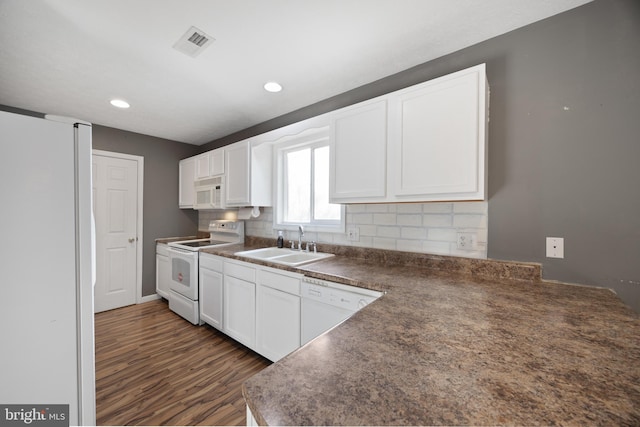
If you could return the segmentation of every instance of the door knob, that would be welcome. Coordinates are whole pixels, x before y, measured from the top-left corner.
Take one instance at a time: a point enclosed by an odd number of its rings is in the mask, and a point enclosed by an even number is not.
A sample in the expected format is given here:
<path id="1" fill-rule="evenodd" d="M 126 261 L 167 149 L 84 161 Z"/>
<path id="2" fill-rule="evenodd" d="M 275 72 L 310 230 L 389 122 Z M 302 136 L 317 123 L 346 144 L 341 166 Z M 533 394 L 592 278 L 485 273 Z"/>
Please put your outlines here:
<path id="1" fill-rule="evenodd" d="M 136 239 L 134 238 L 130 238 L 128 239 L 129 243 L 133 243 Z"/>

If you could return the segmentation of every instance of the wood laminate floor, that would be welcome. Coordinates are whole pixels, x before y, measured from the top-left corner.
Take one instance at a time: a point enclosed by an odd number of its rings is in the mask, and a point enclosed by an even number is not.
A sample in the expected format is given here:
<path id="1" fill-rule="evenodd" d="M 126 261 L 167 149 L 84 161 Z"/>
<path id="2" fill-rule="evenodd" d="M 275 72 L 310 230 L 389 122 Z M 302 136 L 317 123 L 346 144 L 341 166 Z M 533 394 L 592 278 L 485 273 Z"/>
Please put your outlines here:
<path id="1" fill-rule="evenodd" d="M 241 382 L 270 365 L 269 361 L 209 326 L 194 326 L 169 310 L 165 300 L 158 300 L 95 314 L 96 375 L 96 408 L 98 425 L 245 425 L 245 406 L 241 391 Z"/>

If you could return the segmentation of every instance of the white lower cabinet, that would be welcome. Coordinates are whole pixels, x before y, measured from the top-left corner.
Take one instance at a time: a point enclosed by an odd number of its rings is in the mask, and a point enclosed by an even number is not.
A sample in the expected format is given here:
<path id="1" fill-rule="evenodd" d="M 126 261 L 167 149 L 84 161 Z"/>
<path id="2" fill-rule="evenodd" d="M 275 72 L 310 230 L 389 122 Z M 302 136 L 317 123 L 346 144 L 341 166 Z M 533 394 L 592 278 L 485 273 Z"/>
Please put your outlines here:
<path id="1" fill-rule="evenodd" d="M 303 276 L 299 274 L 230 259 L 210 254 L 201 253 L 199 271 L 200 317 L 204 322 L 218 329 L 239 342 L 275 362 L 301 346 L 301 311 L 300 280 Z"/>
<path id="2" fill-rule="evenodd" d="M 219 330 L 223 330 L 223 259 L 217 256 L 201 253 L 199 261 L 199 281 L 200 319 Z"/>
<path id="3" fill-rule="evenodd" d="M 300 275 L 292 273 L 288 274 L 261 269 L 257 275 L 256 340 L 256 351 L 274 362 L 300 347 L 301 333 L 301 318 Z"/>
<path id="4" fill-rule="evenodd" d="M 249 263 L 224 261 L 224 295 L 223 316 L 224 320 L 223 331 L 231 337 L 250 348 L 255 349 L 256 323 L 256 297 L 255 268 Z"/>
<path id="5" fill-rule="evenodd" d="M 171 274 L 170 263 L 168 253 L 168 248 L 166 244 L 157 243 L 156 248 L 156 293 L 167 300 L 169 296 L 169 283 Z"/>

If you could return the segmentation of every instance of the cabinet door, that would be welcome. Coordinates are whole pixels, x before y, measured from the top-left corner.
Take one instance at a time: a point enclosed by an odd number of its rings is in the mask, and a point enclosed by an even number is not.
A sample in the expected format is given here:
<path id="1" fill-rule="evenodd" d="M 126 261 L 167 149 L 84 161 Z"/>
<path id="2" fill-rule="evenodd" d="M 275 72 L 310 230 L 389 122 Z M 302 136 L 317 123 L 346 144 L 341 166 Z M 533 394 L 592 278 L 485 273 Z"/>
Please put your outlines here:
<path id="1" fill-rule="evenodd" d="M 225 151 L 226 161 L 226 193 L 225 198 L 227 206 L 250 206 L 250 153 L 248 140 L 227 146 Z"/>
<path id="2" fill-rule="evenodd" d="M 272 189 L 273 151 L 271 144 L 255 145 L 251 144 L 250 153 L 251 157 L 250 164 L 250 193 L 249 206 L 273 206 Z"/>
<path id="3" fill-rule="evenodd" d="M 257 298 L 257 335 L 256 351 L 275 362 L 300 347 L 300 297 L 259 284 Z"/>
<path id="4" fill-rule="evenodd" d="M 199 274 L 199 288 L 200 293 L 199 297 L 200 303 L 200 316 L 203 321 L 219 330 L 223 330 L 223 277 L 222 273 L 209 269 L 200 267 Z"/>
<path id="5" fill-rule="evenodd" d="M 434 80 L 390 95 L 390 167 L 393 173 L 395 198 L 400 201 L 461 200 L 484 200 L 484 178 L 485 96 L 485 77 L 483 65 Z"/>
<path id="6" fill-rule="evenodd" d="M 179 161 L 179 208 L 193 208 L 195 188 L 194 190 L 195 172 L 196 163 L 194 157 Z"/>
<path id="7" fill-rule="evenodd" d="M 384 99 L 373 102 L 368 102 L 336 112 L 331 124 L 330 200 L 334 203 L 360 202 L 384 199 L 386 195 L 387 135 L 387 101 Z"/>
<path id="8" fill-rule="evenodd" d="M 210 175 L 213 176 L 217 175 L 221 175 L 225 173 L 225 152 L 223 148 L 219 148 L 210 152 Z"/>
<path id="9" fill-rule="evenodd" d="M 156 257 L 156 293 L 166 299 L 170 298 L 169 297 L 169 284 L 171 272 L 169 258 L 170 257 L 157 254 Z"/>
<path id="10" fill-rule="evenodd" d="M 209 152 L 199 155 L 195 159 L 196 163 L 195 172 L 195 179 L 205 179 L 211 176 L 210 169 L 210 152 Z"/>
<path id="11" fill-rule="evenodd" d="M 255 347 L 255 321 L 256 307 L 255 284 L 224 274 L 224 306 L 223 310 L 224 316 L 224 332 L 241 343 L 251 348 Z"/>

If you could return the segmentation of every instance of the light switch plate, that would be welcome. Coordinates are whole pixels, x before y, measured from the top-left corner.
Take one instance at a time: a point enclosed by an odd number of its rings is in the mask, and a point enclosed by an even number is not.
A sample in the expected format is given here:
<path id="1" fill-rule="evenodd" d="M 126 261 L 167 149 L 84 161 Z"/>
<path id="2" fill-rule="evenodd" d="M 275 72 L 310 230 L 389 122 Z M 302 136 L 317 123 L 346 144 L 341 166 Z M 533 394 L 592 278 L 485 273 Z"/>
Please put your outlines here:
<path id="1" fill-rule="evenodd" d="M 546 237 L 546 257 L 551 258 L 564 258 L 564 239 L 559 237 Z"/>

